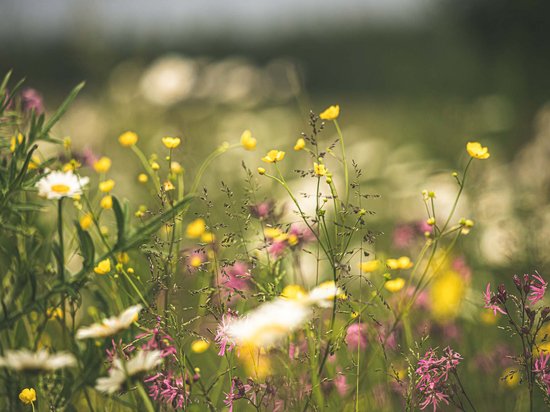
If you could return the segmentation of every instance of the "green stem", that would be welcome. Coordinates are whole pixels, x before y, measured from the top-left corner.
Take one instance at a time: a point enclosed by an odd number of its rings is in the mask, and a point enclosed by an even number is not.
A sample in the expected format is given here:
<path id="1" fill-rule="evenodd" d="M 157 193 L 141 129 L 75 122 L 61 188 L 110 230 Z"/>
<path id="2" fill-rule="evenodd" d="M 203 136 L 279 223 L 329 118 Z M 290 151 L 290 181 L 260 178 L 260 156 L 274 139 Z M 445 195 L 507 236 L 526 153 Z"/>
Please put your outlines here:
<path id="1" fill-rule="evenodd" d="M 340 142 L 341 143 L 342 159 L 344 167 L 345 187 L 345 204 L 347 205 L 349 201 L 349 175 L 347 162 L 346 157 L 345 146 L 342 132 L 336 119 L 334 119 L 334 124 L 338 133 Z"/>

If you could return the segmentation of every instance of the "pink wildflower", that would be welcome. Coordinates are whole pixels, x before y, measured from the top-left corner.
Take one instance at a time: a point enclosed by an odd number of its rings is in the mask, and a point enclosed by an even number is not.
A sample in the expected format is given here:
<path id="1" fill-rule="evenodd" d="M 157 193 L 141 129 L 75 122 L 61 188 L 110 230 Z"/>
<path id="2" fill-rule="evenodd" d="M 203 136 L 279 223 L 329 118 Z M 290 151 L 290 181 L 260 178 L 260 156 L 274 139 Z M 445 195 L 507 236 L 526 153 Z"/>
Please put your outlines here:
<path id="1" fill-rule="evenodd" d="M 348 385 L 346 376 L 341 372 L 339 370 L 336 375 L 334 379 L 334 384 L 339 395 L 342 397 L 346 396 L 349 390 L 349 385 Z"/>
<path id="2" fill-rule="evenodd" d="M 486 289 L 487 290 L 483 293 L 485 305 L 485 308 L 493 310 L 495 317 L 497 312 L 501 313 L 502 314 L 506 314 L 506 312 L 499 306 L 497 296 L 496 296 L 491 292 L 490 283 L 488 283 Z"/>
<path id="3" fill-rule="evenodd" d="M 544 298 L 546 290 L 548 286 L 548 282 L 545 282 L 543 278 L 537 273 L 536 275 L 531 275 L 532 278 L 530 284 L 530 291 L 529 300 L 532 306 Z"/>
<path id="4" fill-rule="evenodd" d="M 217 356 L 224 356 L 226 351 L 231 351 L 235 347 L 235 343 L 232 340 L 227 333 L 227 329 L 232 320 L 236 318 L 237 316 L 236 312 L 229 310 L 227 314 L 223 314 L 220 322 L 218 325 L 216 332 L 215 341 L 220 348 Z"/>
<path id="5" fill-rule="evenodd" d="M 347 328 L 346 334 L 345 341 L 350 351 L 357 351 L 359 347 L 362 351 L 366 348 L 367 344 L 367 324 L 363 323 L 354 323 Z"/>
<path id="6" fill-rule="evenodd" d="M 546 387 L 547 392 L 550 396 L 550 367 L 548 363 L 550 359 L 550 354 L 546 353 L 547 354 L 541 354 L 535 361 L 533 369 L 533 372 L 538 375 L 540 380 Z"/>

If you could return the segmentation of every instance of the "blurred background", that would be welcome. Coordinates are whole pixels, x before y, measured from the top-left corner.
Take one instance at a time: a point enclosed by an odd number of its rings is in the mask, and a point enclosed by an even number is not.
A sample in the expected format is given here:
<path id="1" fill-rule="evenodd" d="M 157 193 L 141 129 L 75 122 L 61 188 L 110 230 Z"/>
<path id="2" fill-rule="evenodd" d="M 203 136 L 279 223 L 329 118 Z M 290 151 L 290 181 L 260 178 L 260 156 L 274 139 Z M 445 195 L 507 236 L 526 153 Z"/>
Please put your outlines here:
<path id="1" fill-rule="evenodd" d="M 472 249 L 481 250 L 480 263 L 508 271 L 542 269 L 549 259 L 536 239 L 545 239 L 550 230 L 549 186 L 550 110 L 546 105 L 550 88 L 550 55 L 547 44 L 550 37 L 550 2 L 539 0 L 351 0 L 251 1 L 119 0 L 114 2 L 62 0 L 1 0 L 0 5 L 0 73 L 11 69 L 45 97 L 46 110 L 53 109 L 76 83 L 86 79 L 87 86 L 58 129 L 60 136 L 71 135 L 76 147 L 117 158 L 116 137 L 126 129 L 137 130 L 147 153 L 160 150 L 159 137 L 174 134 L 188 138 L 178 156 L 187 169 L 192 170 L 206 154 L 223 141 L 236 141 L 244 129 L 251 129 L 262 152 L 276 145 L 289 151 L 301 131 L 307 131 L 308 113 L 338 102 L 342 108 L 341 123 L 354 159 L 361 165 L 367 189 L 384 197 L 371 207 L 378 212 L 373 224 L 389 234 L 395 224 L 424 218 L 420 189 L 435 189 L 442 209 L 448 205 L 456 188 L 448 172 L 465 164 L 464 145 L 469 140 L 478 140 L 491 148 L 491 160 L 474 169 L 471 195 L 460 212 L 479 219 L 480 227 Z M 229 181 L 243 178 L 235 170 L 244 154 L 236 153 L 214 167 L 212 186 L 221 174 Z M 259 163 L 258 153 L 246 153 L 244 159 L 253 170 Z M 132 185 L 118 188 L 130 197 L 139 195 Z M 115 165 L 113 173 L 128 174 L 129 164 Z M 325 132 L 327 146 L 336 138 L 332 127 Z M 379 238 L 383 248 L 391 245 L 390 235 Z"/>

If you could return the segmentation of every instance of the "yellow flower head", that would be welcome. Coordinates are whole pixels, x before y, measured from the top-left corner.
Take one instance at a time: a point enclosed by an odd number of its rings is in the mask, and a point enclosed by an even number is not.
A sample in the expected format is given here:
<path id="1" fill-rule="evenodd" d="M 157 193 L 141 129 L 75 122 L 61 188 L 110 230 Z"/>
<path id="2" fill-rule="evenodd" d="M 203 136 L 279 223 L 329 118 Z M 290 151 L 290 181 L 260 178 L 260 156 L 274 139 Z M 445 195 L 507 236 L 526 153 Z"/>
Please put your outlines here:
<path id="1" fill-rule="evenodd" d="M 390 292 L 395 293 L 401 290 L 405 285 L 405 280 L 402 278 L 394 278 L 396 279 L 388 280 L 384 285 L 385 289 L 389 291 Z"/>
<path id="2" fill-rule="evenodd" d="M 94 170 L 98 173 L 107 173 L 109 170 L 112 164 L 112 162 L 110 158 L 103 156 L 93 164 L 93 166 Z"/>
<path id="3" fill-rule="evenodd" d="M 108 193 L 108 192 L 112 191 L 115 185 L 115 181 L 112 179 L 110 179 L 99 183 L 99 190 L 104 193 Z"/>
<path id="4" fill-rule="evenodd" d="M 380 265 L 380 261 L 376 260 L 372 260 L 372 261 L 363 262 L 360 264 L 360 268 L 363 273 L 371 273 L 379 269 Z"/>
<path id="5" fill-rule="evenodd" d="M 260 175 L 264 175 L 266 173 L 266 169 L 262 167 L 258 167 L 258 169 L 257 170 Z"/>
<path id="6" fill-rule="evenodd" d="M 125 147 L 130 147 L 136 144 L 138 140 L 138 135 L 134 132 L 130 131 L 126 131 L 120 135 L 118 139 L 120 144 Z"/>
<path id="7" fill-rule="evenodd" d="M 180 174 L 183 173 L 184 170 L 180 163 L 176 162 L 177 161 L 172 161 L 170 165 L 170 169 L 172 173 L 176 174 Z"/>
<path id="8" fill-rule="evenodd" d="M 91 214 L 90 213 L 86 213 L 83 217 L 81 217 L 79 221 L 80 227 L 84 230 L 86 230 L 90 228 L 93 223 L 93 218 Z"/>
<path id="9" fill-rule="evenodd" d="M 386 260 L 386 264 L 389 268 L 394 270 L 401 269 L 408 269 L 412 267 L 413 266 L 413 262 L 411 262 L 410 258 L 406 256 L 403 256 L 397 259 L 388 259 Z"/>
<path id="10" fill-rule="evenodd" d="M 96 267 L 94 268 L 94 272 L 99 275 L 103 275 L 108 274 L 111 270 L 111 263 L 109 258 L 106 259 L 101 261 L 100 261 Z"/>
<path id="11" fill-rule="evenodd" d="M 16 150 L 17 144 L 21 144 L 23 141 L 24 136 L 20 133 L 19 132 L 16 138 L 16 136 L 12 136 L 11 138 L 10 145 L 10 152 L 12 152 L 12 153 Z"/>
<path id="12" fill-rule="evenodd" d="M 178 147 L 180 145 L 181 141 L 181 139 L 177 137 L 163 137 L 162 140 L 162 142 L 166 148 L 170 149 L 174 149 Z"/>
<path id="13" fill-rule="evenodd" d="M 138 175 L 138 181 L 141 183 L 147 183 L 148 179 L 148 176 L 146 174 L 142 173 Z"/>
<path id="14" fill-rule="evenodd" d="M 203 218 L 197 218 L 188 225 L 186 229 L 186 236 L 189 238 L 195 239 L 196 238 L 200 238 L 206 231 L 206 224 Z"/>
<path id="15" fill-rule="evenodd" d="M 191 350 L 195 353 L 199 354 L 205 352 L 210 347 L 210 343 L 202 339 L 197 339 L 192 342 L 191 346 Z"/>
<path id="16" fill-rule="evenodd" d="M 468 142 L 466 146 L 467 151 L 470 156 L 477 159 L 486 159 L 490 157 L 490 154 L 487 147 L 483 147 L 479 142 Z"/>
<path id="17" fill-rule="evenodd" d="M 57 307 L 58 308 L 48 308 L 46 312 L 46 315 L 48 319 L 62 319 L 63 317 L 63 312 L 61 308 Z"/>
<path id="18" fill-rule="evenodd" d="M 250 130 L 246 130 L 242 133 L 241 137 L 240 142 L 243 147 L 247 150 L 254 150 L 256 147 L 257 141 L 253 136 L 252 138 L 252 134 Z"/>
<path id="19" fill-rule="evenodd" d="M 327 170 L 324 164 L 319 164 L 315 162 L 314 163 L 314 172 L 316 176 L 324 176 L 327 174 Z"/>
<path id="20" fill-rule="evenodd" d="M 285 156 L 285 152 L 273 149 L 268 152 L 261 160 L 267 163 L 275 163 L 283 160 Z"/>
<path id="21" fill-rule="evenodd" d="M 74 171 L 81 167 L 81 163 L 78 161 L 74 159 L 71 159 L 69 162 L 64 165 L 63 166 L 62 170 L 65 172 Z"/>
<path id="22" fill-rule="evenodd" d="M 19 397 L 20 401 L 23 403 L 27 405 L 33 403 L 37 399 L 36 397 L 36 393 L 35 389 L 31 388 L 25 388 L 20 392 Z"/>
<path id="23" fill-rule="evenodd" d="M 305 148 L 306 143 L 304 139 L 302 138 L 298 138 L 294 146 L 294 150 L 297 151 L 299 151 Z"/>
<path id="24" fill-rule="evenodd" d="M 34 155 L 31 158 L 31 160 L 28 165 L 28 170 L 33 170 L 38 168 L 41 163 L 41 161 L 39 157 Z"/>
<path id="25" fill-rule="evenodd" d="M 192 258 L 189 259 L 189 263 L 192 267 L 197 268 L 201 266 L 203 262 L 202 258 L 200 255 L 196 254 L 190 257 Z"/>
<path id="26" fill-rule="evenodd" d="M 128 253 L 124 252 L 119 252 L 121 253 L 118 253 L 116 257 L 117 257 L 117 261 L 120 263 L 126 264 L 128 263 L 130 258 L 129 257 Z"/>
<path id="27" fill-rule="evenodd" d="M 100 206 L 104 209 L 111 209 L 113 205 L 113 203 L 112 196 L 108 195 L 106 196 L 104 196 L 100 201 Z"/>
<path id="28" fill-rule="evenodd" d="M 457 273 L 453 271 L 447 271 L 438 276 L 434 279 L 429 293 L 431 305 L 430 305 L 432 313 L 435 319 L 441 321 L 446 321 L 455 318 L 459 313 L 462 302 L 465 296 L 466 288 L 464 279 Z"/>
<path id="29" fill-rule="evenodd" d="M 337 119 L 339 115 L 340 109 L 339 105 L 332 105 L 326 109 L 320 114 L 320 118 L 324 120 L 333 120 Z"/>
<path id="30" fill-rule="evenodd" d="M 209 232 L 204 232 L 201 236 L 201 242 L 210 244 L 214 242 L 215 240 L 215 236 L 213 233 Z"/>
<path id="31" fill-rule="evenodd" d="M 286 285 L 281 294 L 281 297 L 288 300 L 301 300 L 307 297 L 307 293 L 302 286 L 294 284 L 290 285 Z"/>
<path id="32" fill-rule="evenodd" d="M 152 160 L 150 163 L 152 170 L 157 171 L 160 169 L 160 165 L 156 161 Z"/>
<path id="33" fill-rule="evenodd" d="M 175 187 L 172 182 L 171 182 L 167 180 L 163 184 L 163 188 L 165 192 L 172 191 L 170 190 L 175 190 Z"/>

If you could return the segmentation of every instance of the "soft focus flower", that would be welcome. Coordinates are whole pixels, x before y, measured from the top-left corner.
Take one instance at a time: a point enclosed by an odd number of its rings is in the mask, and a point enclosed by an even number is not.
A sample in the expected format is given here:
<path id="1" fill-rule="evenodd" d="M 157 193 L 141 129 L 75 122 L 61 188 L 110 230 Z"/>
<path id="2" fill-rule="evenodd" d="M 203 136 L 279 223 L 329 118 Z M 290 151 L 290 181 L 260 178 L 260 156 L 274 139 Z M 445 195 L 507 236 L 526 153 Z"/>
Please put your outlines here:
<path id="1" fill-rule="evenodd" d="M 349 391 L 349 385 L 348 385 L 346 376 L 342 373 L 338 372 L 334 378 L 334 384 L 338 393 L 341 397 L 345 397 Z"/>
<path id="2" fill-rule="evenodd" d="M 36 396 L 36 392 L 35 389 L 31 388 L 25 388 L 19 393 L 19 397 L 20 401 L 27 405 L 32 403 L 37 400 Z"/>
<path id="3" fill-rule="evenodd" d="M 191 345 L 191 349 L 194 353 L 198 353 L 199 354 L 204 352 L 210 347 L 210 343 L 202 339 L 198 339 L 193 341 Z"/>
<path id="4" fill-rule="evenodd" d="M 487 290 L 483 293 L 484 301 L 485 305 L 484 306 L 485 308 L 493 310 L 494 316 L 498 312 L 502 314 L 506 314 L 506 312 L 501 308 L 499 304 L 498 297 L 492 294 L 491 290 L 490 283 L 488 283 L 486 289 Z"/>
<path id="5" fill-rule="evenodd" d="M 43 99 L 42 95 L 35 89 L 31 88 L 25 88 L 21 93 L 22 104 L 23 106 L 23 110 L 28 111 L 34 110 L 38 114 L 44 113 L 44 108 Z"/>
<path id="6" fill-rule="evenodd" d="M 401 290 L 405 285 L 405 279 L 399 277 L 397 278 L 386 281 L 384 285 L 385 289 L 389 291 L 390 292 L 395 293 Z"/>
<path id="7" fill-rule="evenodd" d="M 141 183 L 147 183 L 148 179 L 149 179 L 147 175 L 143 173 L 142 173 L 138 175 L 138 181 Z"/>
<path id="8" fill-rule="evenodd" d="M 193 268 L 198 268 L 202 265 L 205 260 L 205 258 L 204 253 L 200 253 L 198 252 L 190 255 L 187 260 L 189 265 Z"/>
<path id="9" fill-rule="evenodd" d="M 182 166 L 179 162 L 173 161 L 170 164 L 170 168 L 171 172 L 177 175 L 183 173 L 184 170 Z"/>
<path id="10" fill-rule="evenodd" d="M 294 284 L 293 284 L 285 286 L 280 296 L 284 299 L 294 300 L 298 300 L 299 301 L 304 299 L 307 297 L 307 293 L 302 286 Z"/>
<path id="11" fill-rule="evenodd" d="M 355 352 L 359 349 L 363 350 L 366 349 L 367 343 L 367 324 L 363 323 L 354 323 L 347 328 L 346 333 L 345 341 L 347 345 L 349 350 Z"/>
<path id="12" fill-rule="evenodd" d="M 103 156 L 94 163 L 93 166 L 94 170 L 98 173 L 107 173 L 111 167 L 112 163 L 111 159 L 107 157 Z"/>
<path id="13" fill-rule="evenodd" d="M 230 310 L 228 312 L 223 314 L 221 319 L 218 325 L 216 330 L 215 341 L 219 348 L 218 356 L 224 356 L 226 351 L 231 351 L 235 347 L 235 343 L 233 337 L 229 335 L 228 330 L 233 321 L 237 318 L 237 314 Z"/>
<path id="14" fill-rule="evenodd" d="M 102 207 L 104 209 L 110 209 L 113 207 L 113 203 L 112 196 L 108 195 L 105 195 L 100 201 L 100 207 Z"/>
<path id="15" fill-rule="evenodd" d="M 529 298 L 531 305 L 533 305 L 544 298 L 546 290 L 548 286 L 548 282 L 544 281 L 544 279 L 537 273 L 536 275 L 532 275 L 532 278 L 530 283 Z"/>
<path id="16" fill-rule="evenodd" d="M 324 164 L 319 164 L 315 162 L 314 163 L 314 174 L 317 176 L 324 176 L 327 174 L 327 170 Z"/>
<path id="17" fill-rule="evenodd" d="M 317 305 L 321 307 L 332 307 L 333 303 L 336 298 L 345 299 L 346 296 L 339 287 L 337 287 L 334 281 L 327 281 L 322 283 L 309 292 L 307 299 L 308 303 Z"/>
<path id="18" fill-rule="evenodd" d="M 486 159 L 490 157 L 490 154 L 487 147 L 482 147 L 480 143 L 478 142 L 468 142 L 466 146 L 467 151 L 470 156 L 477 159 Z"/>
<path id="19" fill-rule="evenodd" d="M 113 394 L 121 390 L 124 384 L 128 378 L 145 373 L 155 368 L 162 363 L 163 359 L 160 351 L 156 350 L 151 351 L 140 351 L 132 358 L 125 362 L 118 358 L 113 361 L 113 366 L 108 372 L 108 376 L 100 378 L 96 381 L 96 389 L 101 392 Z"/>
<path id="20" fill-rule="evenodd" d="M 171 181 L 168 180 L 163 183 L 163 190 L 166 192 L 170 191 L 175 190 L 175 186 L 174 185 Z"/>
<path id="21" fill-rule="evenodd" d="M 76 336 L 77 339 L 102 338 L 113 335 L 122 330 L 128 329 L 132 324 L 138 320 L 139 313 L 142 309 L 142 305 L 138 305 L 140 304 L 129 307 L 118 316 L 115 316 L 105 319 L 99 323 L 92 324 L 91 326 L 81 328 L 77 331 Z"/>
<path id="22" fill-rule="evenodd" d="M 294 146 L 294 150 L 297 151 L 304 149 L 306 144 L 305 140 L 302 138 L 298 138 Z"/>
<path id="23" fill-rule="evenodd" d="M 273 149 L 268 152 L 261 160 L 267 163 L 275 163 L 283 160 L 285 156 L 285 152 Z"/>
<path id="24" fill-rule="evenodd" d="M 86 213 L 85 215 L 80 218 L 79 222 L 80 226 L 83 230 L 86 230 L 90 228 L 93 223 L 93 217 L 90 213 Z"/>
<path id="25" fill-rule="evenodd" d="M 138 135 L 134 132 L 130 131 L 126 131 L 120 135 L 118 139 L 120 144 L 125 147 L 130 147 L 136 144 L 138 140 Z"/>
<path id="26" fill-rule="evenodd" d="M 251 136 L 253 135 L 252 134 L 250 130 L 246 130 L 242 133 L 241 137 L 240 142 L 243 147 L 247 150 L 254 150 L 256 147 L 257 142 L 255 138 Z"/>
<path id="27" fill-rule="evenodd" d="M 24 137 L 22 133 L 18 133 L 17 138 L 16 136 L 12 136 L 10 142 L 10 152 L 15 152 L 17 145 L 22 143 L 24 139 Z"/>
<path id="28" fill-rule="evenodd" d="M 360 268 L 363 273 L 371 273 L 379 269 L 380 267 L 380 261 L 376 260 L 372 260 L 372 261 L 361 262 L 360 264 Z"/>
<path id="29" fill-rule="evenodd" d="M 536 359 L 534 364 L 533 371 L 537 376 L 540 381 L 544 386 L 548 395 L 550 395 L 550 365 L 548 364 L 550 359 L 550 354 L 546 353 L 547 354 L 542 354 Z"/>
<path id="30" fill-rule="evenodd" d="M 170 149 L 174 149 L 178 147 L 180 145 L 181 141 L 182 140 L 178 137 L 163 137 L 162 140 L 162 142 L 166 148 Z"/>
<path id="31" fill-rule="evenodd" d="M 339 115 L 340 109 L 339 105 L 331 105 L 331 106 L 324 110 L 319 116 L 321 119 L 326 120 L 333 120 L 337 119 Z"/>
<path id="32" fill-rule="evenodd" d="M 11 369 L 17 371 L 51 371 L 63 368 L 76 366 L 76 359 L 72 354 L 64 352 L 59 352 L 51 355 L 47 350 L 41 349 L 36 352 L 32 352 L 26 349 L 25 349 L 15 351 L 11 350 L 6 350 L 3 357 L 0 357 L 0 367 Z"/>
<path id="33" fill-rule="evenodd" d="M 463 278 L 456 272 L 449 270 L 436 277 L 432 283 L 429 293 L 431 305 L 430 306 L 434 318 L 440 321 L 444 321 L 456 317 L 458 314 L 463 300 L 465 296 L 466 286 Z"/>
<path id="34" fill-rule="evenodd" d="M 108 192 L 112 191 L 115 185 L 115 181 L 113 179 L 109 179 L 107 180 L 99 183 L 99 190 L 104 193 L 108 193 Z"/>
<path id="35" fill-rule="evenodd" d="M 257 170 L 260 175 L 264 175 L 266 173 L 266 169 L 262 167 L 258 167 Z"/>
<path id="36" fill-rule="evenodd" d="M 394 270 L 401 269 L 403 269 L 402 270 L 411 268 L 413 266 L 413 262 L 411 262 L 410 258 L 406 256 L 403 256 L 397 259 L 388 259 L 386 260 L 386 264 L 389 268 Z"/>
<path id="37" fill-rule="evenodd" d="M 198 218 L 189 223 L 186 229 L 186 236 L 191 239 L 200 238 L 202 234 L 206 233 L 206 224 L 203 218 Z"/>
<path id="38" fill-rule="evenodd" d="M 71 171 L 65 172 L 57 171 L 53 171 L 46 176 L 40 179 L 36 184 L 39 196 L 45 197 L 48 199 L 59 199 L 63 197 L 69 197 L 73 198 L 78 195 L 82 195 L 83 187 L 89 183 L 89 177 L 80 177 Z"/>
<path id="39" fill-rule="evenodd" d="M 229 303 L 232 303 L 231 298 L 236 295 L 240 295 L 244 291 L 250 290 L 250 279 L 251 277 L 248 266 L 245 262 L 236 261 L 235 264 L 224 266 L 221 270 L 218 277 L 218 283 L 222 296 L 229 298 Z"/>

